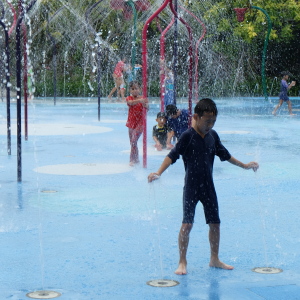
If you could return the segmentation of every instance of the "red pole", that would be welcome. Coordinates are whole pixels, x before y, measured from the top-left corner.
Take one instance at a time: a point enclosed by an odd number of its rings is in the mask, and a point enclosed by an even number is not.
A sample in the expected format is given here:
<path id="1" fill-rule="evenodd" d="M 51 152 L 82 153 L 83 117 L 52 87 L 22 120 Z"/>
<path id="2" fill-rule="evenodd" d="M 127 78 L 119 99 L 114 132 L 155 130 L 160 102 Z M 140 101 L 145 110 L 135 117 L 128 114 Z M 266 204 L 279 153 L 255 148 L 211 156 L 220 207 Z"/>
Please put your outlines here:
<path id="1" fill-rule="evenodd" d="M 196 16 L 191 12 L 185 8 L 181 6 L 179 7 L 182 8 L 184 10 L 197 20 L 201 25 L 203 29 L 203 32 L 200 38 L 197 40 L 195 48 L 195 95 L 194 100 L 198 101 L 198 63 L 199 59 L 198 54 L 198 48 L 200 43 L 205 36 L 206 34 L 206 28 L 204 23 Z"/>
<path id="2" fill-rule="evenodd" d="M 178 15 L 174 8 L 172 1 L 172 0 L 170 2 L 170 8 L 173 13 L 186 27 L 188 31 L 190 44 L 189 47 L 189 82 L 188 89 L 189 87 L 188 102 L 188 107 L 190 116 L 189 121 L 189 128 L 191 125 L 192 107 L 192 103 L 193 75 L 193 44 L 192 46 L 193 41 L 192 32 L 191 28 L 185 20 L 180 17 L 178 17 Z"/>
<path id="3" fill-rule="evenodd" d="M 165 0 L 164 2 L 158 10 L 151 16 L 149 18 L 146 22 L 143 28 L 142 33 L 142 62 L 143 68 L 142 67 L 143 88 L 143 97 L 147 99 L 147 45 L 147 31 L 150 24 L 155 17 L 169 4 L 170 0 Z M 143 167 L 146 168 L 147 166 L 147 111 L 144 107 L 143 114 Z"/>
<path id="4" fill-rule="evenodd" d="M 161 35 L 160 42 L 160 62 L 165 62 L 165 36 L 174 23 L 175 22 L 175 18 L 174 16 L 172 20 L 162 33 Z M 160 76 L 160 89 L 161 107 L 161 112 L 165 111 L 164 110 L 164 99 L 165 87 L 164 82 L 165 78 L 164 69 L 164 65 L 163 67 L 161 63 L 160 68 L 161 73 Z"/>
<path id="5" fill-rule="evenodd" d="M 17 16 L 16 11 L 13 5 L 8 1 L 6 1 L 10 7 L 13 14 L 13 23 L 8 32 L 9 37 L 16 26 L 17 20 Z"/>

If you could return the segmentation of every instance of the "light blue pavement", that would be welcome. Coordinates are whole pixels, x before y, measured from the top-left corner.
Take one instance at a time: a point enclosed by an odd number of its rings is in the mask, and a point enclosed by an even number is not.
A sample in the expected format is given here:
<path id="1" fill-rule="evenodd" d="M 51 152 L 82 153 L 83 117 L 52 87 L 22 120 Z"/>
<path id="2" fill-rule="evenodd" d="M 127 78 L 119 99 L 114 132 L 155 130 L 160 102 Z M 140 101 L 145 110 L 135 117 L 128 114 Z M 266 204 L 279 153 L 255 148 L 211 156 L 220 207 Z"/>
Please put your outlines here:
<path id="1" fill-rule="evenodd" d="M 17 183 L 16 104 L 12 102 L 12 156 L 7 156 L 6 131 L 6 103 L 0 103 L 0 264 L 0 299 L 27 300 L 26 293 L 38 290 L 52 290 L 63 294 L 56 299 L 89 300 L 107 299 L 118 300 L 154 299 L 241 300 L 300 300 L 300 245 L 299 224 L 300 208 L 299 195 L 300 99 L 292 99 L 296 116 L 289 117 L 285 106 L 276 118 L 270 114 L 277 100 L 265 101 L 261 98 L 216 99 L 219 110 L 219 114 L 215 129 L 232 155 L 243 162 L 258 161 L 260 165 L 258 172 L 247 171 L 216 159 L 214 170 L 215 184 L 219 200 L 221 221 L 221 236 L 220 259 L 236 268 L 231 271 L 208 268 L 209 256 L 208 231 L 201 205 L 197 207 L 195 223 L 191 235 L 188 253 L 188 276 L 179 276 L 174 274 L 178 261 L 177 237 L 182 217 L 182 192 L 184 173 L 182 160 L 171 166 L 157 182 L 147 184 L 147 175 L 157 169 L 168 151 L 158 152 L 154 151 L 151 133 L 159 107 L 156 101 L 150 99 L 150 110 L 148 114 L 148 167 L 129 167 L 129 140 L 126 126 L 127 106 L 121 103 L 102 103 L 101 108 L 101 122 L 97 121 L 97 102 L 84 99 L 58 100 L 56 107 L 51 100 L 35 100 L 29 104 L 29 137 L 27 142 L 22 137 L 22 183 Z M 172 287 L 152 287 L 145 283 L 155 279 L 169 279 L 179 281 L 179 285 Z M 256 267 L 278 267 L 284 271 L 277 274 L 261 274 L 251 271 Z M 187 103 L 180 103 L 179 108 L 187 108 Z M 140 142 L 140 156 L 142 156 L 142 146 Z"/>

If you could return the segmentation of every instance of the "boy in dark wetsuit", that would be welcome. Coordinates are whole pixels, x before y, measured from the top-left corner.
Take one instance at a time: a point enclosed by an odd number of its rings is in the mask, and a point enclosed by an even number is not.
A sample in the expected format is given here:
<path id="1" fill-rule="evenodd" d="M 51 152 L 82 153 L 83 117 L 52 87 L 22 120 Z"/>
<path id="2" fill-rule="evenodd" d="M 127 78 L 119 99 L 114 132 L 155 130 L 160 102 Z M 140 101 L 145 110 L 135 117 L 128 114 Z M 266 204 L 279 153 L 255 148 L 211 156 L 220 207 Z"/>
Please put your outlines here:
<path id="1" fill-rule="evenodd" d="M 153 128 L 152 136 L 155 142 L 155 147 L 158 151 L 162 151 L 163 148 L 171 149 L 174 147 L 171 143 L 172 134 L 171 133 L 172 129 L 166 125 L 166 117 L 165 113 L 161 112 L 158 112 L 156 120 L 157 124 Z"/>
<path id="2" fill-rule="evenodd" d="M 181 275 L 187 274 L 187 262 L 186 257 L 189 239 L 189 234 L 193 226 L 196 205 L 200 201 L 203 205 L 206 221 L 209 226 L 209 238 L 211 253 L 209 266 L 230 270 L 234 268 L 222 262 L 219 259 L 220 223 L 218 208 L 218 203 L 213 181 L 213 166 L 215 154 L 223 161 L 226 160 L 235 165 L 243 168 L 257 170 L 259 166 L 257 162 L 252 162 L 245 164 L 234 158 L 222 144 L 217 133 L 212 129 L 216 120 L 218 111 L 214 101 L 208 98 L 204 98 L 197 103 L 194 111 L 192 127 L 183 133 L 175 146 L 166 157 L 157 172 L 149 174 L 148 181 L 151 182 L 156 179 L 172 164 L 174 164 L 181 154 L 186 172 L 185 179 L 185 184 L 183 194 L 183 219 L 178 239 L 180 256 L 179 265 L 175 273 Z"/>

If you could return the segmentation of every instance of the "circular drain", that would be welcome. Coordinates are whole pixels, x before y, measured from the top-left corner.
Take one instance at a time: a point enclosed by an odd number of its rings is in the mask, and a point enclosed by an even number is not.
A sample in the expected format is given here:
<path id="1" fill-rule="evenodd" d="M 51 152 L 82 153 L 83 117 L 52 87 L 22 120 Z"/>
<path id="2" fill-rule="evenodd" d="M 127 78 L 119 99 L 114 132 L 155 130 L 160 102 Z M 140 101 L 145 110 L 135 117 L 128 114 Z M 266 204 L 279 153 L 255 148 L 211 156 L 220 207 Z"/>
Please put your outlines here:
<path id="1" fill-rule="evenodd" d="M 53 291 L 34 291 L 36 292 L 31 292 L 26 294 L 27 297 L 34 299 L 49 299 L 56 298 L 62 295 L 61 294 L 61 293 Z"/>
<path id="2" fill-rule="evenodd" d="M 178 281 L 172 280 L 158 279 L 160 280 L 152 280 L 147 282 L 147 286 L 148 285 L 155 287 L 170 287 L 178 285 L 179 283 Z"/>
<path id="3" fill-rule="evenodd" d="M 283 272 L 283 270 L 278 268 L 268 267 L 259 267 L 257 268 L 253 268 L 252 271 L 255 272 L 263 274 L 276 274 L 282 272 Z"/>
<path id="4" fill-rule="evenodd" d="M 43 190 L 40 192 L 45 193 L 55 193 L 58 191 L 54 190 Z"/>

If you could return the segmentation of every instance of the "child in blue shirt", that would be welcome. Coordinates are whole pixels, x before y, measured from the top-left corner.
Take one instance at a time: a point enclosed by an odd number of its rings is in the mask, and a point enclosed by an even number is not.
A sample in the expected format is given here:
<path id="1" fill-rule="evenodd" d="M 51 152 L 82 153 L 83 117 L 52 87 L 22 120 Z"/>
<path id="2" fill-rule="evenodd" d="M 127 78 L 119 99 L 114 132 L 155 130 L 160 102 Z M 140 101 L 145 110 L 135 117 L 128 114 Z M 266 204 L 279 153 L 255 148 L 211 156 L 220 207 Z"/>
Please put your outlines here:
<path id="1" fill-rule="evenodd" d="M 189 121 L 189 115 L 188 110 L 184 109 L 180 110 L 175 105 L 171 104 L 166 107 L 166 113 L 168 117 L 167 124 L 172 130 L 172 135 L 176 137 L 178 139 L 181 135 L 182 133 L 188 129 Z"/>
<path id="2" fill-rule="evenodd" d="M 290 115 L 294 115 L 292 112 L 292 105 L 290 100 L 288 96 L 288 91 L 291 87 L 295 86 L 296 82 L 294 81 L 292 81 L 289 85 L 287 82 L 288 78 L 289 80 L 289 75 L 290 73 L 286 71 L 285 71 L 281 73 L 283 77 L 282 78 L 281 82 L 279 98 L 279 102 L 278 104 L 273 111 L 272 113 L 275 117 L 277 111 L 281 106 L 284 103 L 282 102 L 286 102 L 288 105 L 288 110 Z"/>

